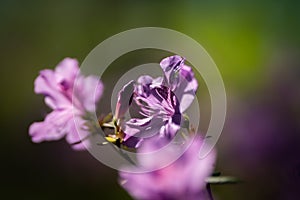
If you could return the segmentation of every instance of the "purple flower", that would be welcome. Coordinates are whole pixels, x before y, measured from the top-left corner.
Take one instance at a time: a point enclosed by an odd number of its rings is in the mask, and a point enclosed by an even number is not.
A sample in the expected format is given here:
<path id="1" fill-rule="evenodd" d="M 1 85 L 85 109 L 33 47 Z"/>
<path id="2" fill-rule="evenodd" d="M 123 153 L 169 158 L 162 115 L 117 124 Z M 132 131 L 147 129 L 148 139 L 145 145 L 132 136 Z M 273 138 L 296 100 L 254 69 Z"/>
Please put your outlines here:
<path id="1" fill-rule="evenodd" d="M 85 77 L 80 74 L 78 61 L 70 58 L 66 58 L 61 62 L 60 62 L 54 70 L 46 69 L 41 71 L 37 79 L 36 77 L 34 91 L 38 94 L 43 94 L 45 97 L 45 102 L 53 111 L 47 115 L 44 121 L 40 122 L 36 122 L 31 125 L 29 129 L 29 133 L 33 142 L 38 143 L 44 141 L 58 140 L 65 136 L 68 143 L 72 144 L 73 149 L 84 149 L 84 147 L 80 140 L 79 134 L 84 137 L 89 135 L 90 133 L 86 125 L 87 121 L 83 117 L 89 112 L 94 112 L 95 104 L 100 98 L 103 91 L 103 84 L 94 76 Z M 75 78 L 79 87 L 74 88 Z M 77 125 L 81 129 L 76 129 L 75 122 Z M 95 91 L 95 86 L 97 87 Z"/>
<path id="2" fill-rule="evenodd" d="M 185 200 L 207 199 L 207 193 L 205 189 L 206 183 L 205 181 L 207 177 L 211 175 L 213 171 L 216 158 L 216 152 L 212 151 L 208 156 L 203 159 L 199 159 L 198 154 L 203 141 L 200 137 L 196 137 L 194 141 L 190 141 L 188 148 L 181 157 L 171 164 L 165 167 L 155 171 L 144 173 L 132 173 L 119 171 L 120 179 L 120 183 L 129 193 L 133 198 L 141 200 L 176 200 L 187 199 Z M 179 147 L 177 143 L 168 145 L 166 150 L 161 151 L 150 158 L 144 159 L 142 155 L 137 157 L 138 159 L 138 164 L 150 169 L 173 156 L 177 152 Z M 148 152 L 152 152 L 158 149 L 162 143 L 162 138 L 155 137 L 145 141 L 138 151 L 143 153 Z"/>
<path id="3" fill-rule="evenodd" d="M 143 138 L 148 138 L 158 134 L 162 137 L 173 138 L 180 128 L 182 118 L 182 114 L 190 105 L 194 99 L 198 84 L 190 67 L 184 64 L 184 59 L 179 56 L 171 56 L 162 60 L 160 64 L 164 73 L 164 77 L 153 78 L 149 76 L 141 76 L 136 83 L 132 81 L 126 85 L 120 93 L 115 116 L 120 117 L 120 113 L 125 113 L 128 109 L 132 101 L 138 108 L 141 117 L 131 119 L 122 124 L 122 127 L 127 136 L 124 139 L 125 143 L 129 139 L 133 140 L 131 136 L 134 136 L 136 141 L 140 141 Z"/>

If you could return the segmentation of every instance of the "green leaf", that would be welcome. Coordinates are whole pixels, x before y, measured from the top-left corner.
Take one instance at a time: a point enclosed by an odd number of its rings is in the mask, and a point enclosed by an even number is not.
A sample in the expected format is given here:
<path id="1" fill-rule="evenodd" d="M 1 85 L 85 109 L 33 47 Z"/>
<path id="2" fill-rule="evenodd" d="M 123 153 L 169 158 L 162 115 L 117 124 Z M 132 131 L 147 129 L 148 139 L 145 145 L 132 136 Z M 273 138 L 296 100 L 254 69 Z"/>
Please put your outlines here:
<path id="1" fill-rule="evenodd" d="M 212 177 L 208 177 L 206 180 L 206 183 L 213 184 L 234 184 L 239 182 L 239 180 L 237 178 L 228 176 L 210 176 Z"/>

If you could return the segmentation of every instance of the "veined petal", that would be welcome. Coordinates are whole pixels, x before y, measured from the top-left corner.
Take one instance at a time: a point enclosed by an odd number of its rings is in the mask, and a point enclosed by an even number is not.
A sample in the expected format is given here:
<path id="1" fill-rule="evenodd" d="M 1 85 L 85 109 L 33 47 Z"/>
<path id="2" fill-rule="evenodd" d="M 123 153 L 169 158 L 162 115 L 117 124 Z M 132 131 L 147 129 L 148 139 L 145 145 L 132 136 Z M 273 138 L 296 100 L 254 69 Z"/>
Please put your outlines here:
<path id="1" fill-rule="evenodd" d="M 160 135 L 167 138 L 173 138 L 177 132 L 180 128 L 180 125 L 173 123 L 171 119 L 160 129 Z"/>
<path id="2" fill-rule="evenodd" d="M 134 118 L 126 122 L 123 128 L 123 129 L 126 134 L 127 135 L 136 137 L 142 139 L 151 137 L 155 135 L 158 135 L 161 128 L 164 124 L 165 122 L 158 118 L 149 117 L 149 118 L 138 119 Z"/>
<path id="3" fill-rule="evenodd" d="M 137 137 L 126 135 L 122 144 L 130 148 L 139 148 L 143 140 L 143 139 Z"/>
<path id="4" fill-rule="evenodd" d="M 192 69 L 188 66 L 184 64 L 184 59 L 177 55 L 175 56 L 168 57 L 162 60 L 160 64 L 164 72 L 164 84 L 172 90 L 176 96 L 180 103 L 180 110 L 181 114 L 183 112 L 189 107 L 193 100 L 198 87 L 198 83 L 194 76 Z"/>
<path id="5" fill-rule="evenodd" d="M 194 74 L 191 67 L 187 66 L 188 65 L 183 65 L 180 71 L 180 81 L 177 87 L 174 92 L 176 96 L 176 97 L 180 99 L 180 111 L 183 112 L 190 106 L 193 101 L 195 97 L 198 86 L 198 82 L 194 76 Z"/>
<path id="6" fill-rule="evenodd" d="M 169 72 L 173 71 L 177 69 L 176 67 L 178 67 L 182 64 L 183 60 L 183 58 L 177 55 L 173 56 L 171 56 L 163 59 L 160 63 L 160 65 L 162 68 L 164 72 Z M 165 78 L 170 78 L 168 77 L 167 77 Z"/>
<path id="7" fill-rule="evenodd" d="M 117 106 L 116 104 L 115 118 L 120 119 L 118 118 L 122 118 L 127 111 L 128 111 L 129 107 L 130 106 L 134 91 L 135 83 L 134 81 L 131 81 L 125 85 L 119 93 L 118 97 Z"/>

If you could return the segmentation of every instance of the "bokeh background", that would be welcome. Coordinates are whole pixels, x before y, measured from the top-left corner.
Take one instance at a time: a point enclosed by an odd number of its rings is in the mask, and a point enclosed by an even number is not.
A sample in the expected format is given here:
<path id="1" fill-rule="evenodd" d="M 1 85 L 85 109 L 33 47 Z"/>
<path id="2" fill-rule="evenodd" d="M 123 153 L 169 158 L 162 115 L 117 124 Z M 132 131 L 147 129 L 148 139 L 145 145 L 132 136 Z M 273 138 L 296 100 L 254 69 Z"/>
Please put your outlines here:
<path id="1" fill-rule="evenodd" d="M 42 1 L 0 0 L 0 53 L 1 125 L 1 135 L 0 144 L 1 152 L 0 195 L 10 199 L 83 199 L 130 199 L 129 195 L 117 184 L 117 172 L 101 164 L 88 153 L 73 151 L 64 140 L 33 145 L 28 134 L 28 127 L 33 121 L 42 120 L 44 115 L 49 111 L 43 102 L 42 97 L 33 93 L 33 82 L 41 69 L 52 68 L 65 57 L 75 57 L 81 62 L 96 45 L 110 36 L 132 28 L 148 26 L 155 26 L 169 28 L 185 33 L 202 44 L 217 64 L 225 82 L 228 98 L 228 113 L 225 127 L 217 146 L 218 150 L 218 161 L 216 170 L 221 171 L 223 175 L 237 176 L 242 182 L 235 185 L 213 186 L 213 192 L 216 199 L 299 199 L 300 175 L 300 73 L 300 5 L 298 1 L 217 1 L 108 1 L 84 0 Z M 126 56 L 114 64 L 114 70 L 107 72 L 106 80 L 115 79 L 133 64 L 144 63 L 162 58 L 160 53 L 148 51 Z M 203 92 L 204 98 L 201 109 L 209 115 L 209 105 Z M 206 88 L 201 85 L 197 95 L 201 99 L 201 88 Z"/>

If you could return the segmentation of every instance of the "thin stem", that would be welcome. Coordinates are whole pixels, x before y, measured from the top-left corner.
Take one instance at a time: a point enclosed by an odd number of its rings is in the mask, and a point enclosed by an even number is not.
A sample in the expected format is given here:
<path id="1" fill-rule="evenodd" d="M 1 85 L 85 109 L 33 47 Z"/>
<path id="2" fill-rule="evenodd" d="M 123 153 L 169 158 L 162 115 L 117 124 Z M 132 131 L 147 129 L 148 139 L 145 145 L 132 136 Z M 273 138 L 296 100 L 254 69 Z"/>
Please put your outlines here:
<path id="1" fill-rule="evenodd" d="M 208 196 L 210 200 L 214 200 L 213 197 L 211 189 L 211 186 L 208 182 L 206 186 L 208 192 Z"/>

